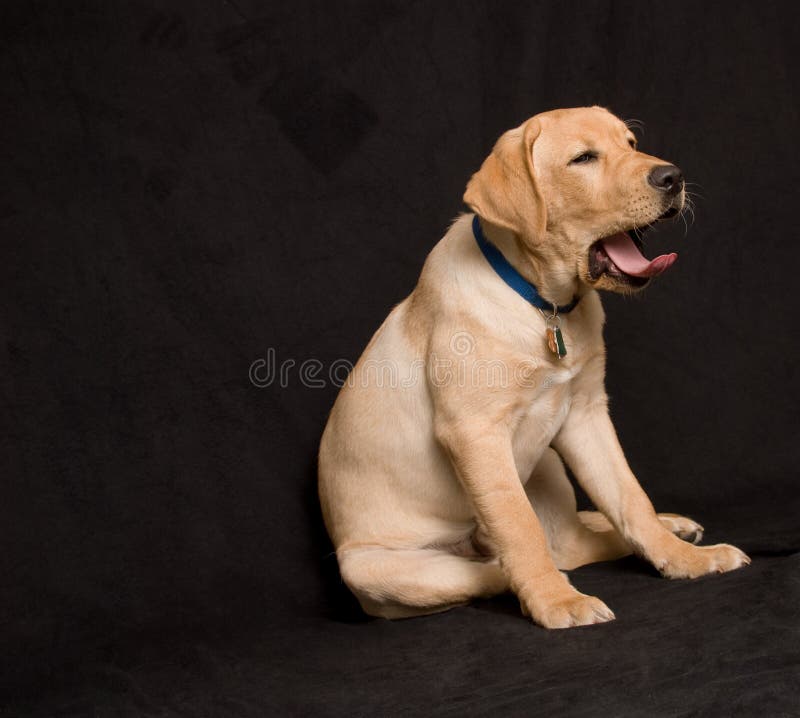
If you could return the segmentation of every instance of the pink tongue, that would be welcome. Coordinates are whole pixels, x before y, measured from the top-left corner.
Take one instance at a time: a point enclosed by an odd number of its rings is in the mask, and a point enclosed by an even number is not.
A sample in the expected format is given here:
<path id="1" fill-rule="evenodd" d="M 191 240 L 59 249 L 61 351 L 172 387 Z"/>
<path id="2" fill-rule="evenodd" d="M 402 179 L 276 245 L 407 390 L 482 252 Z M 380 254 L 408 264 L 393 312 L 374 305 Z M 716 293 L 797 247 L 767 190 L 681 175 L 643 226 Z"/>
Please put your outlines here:
<path id="1" fill-rule="evenodd" d="M 603 239 L 602 244 L 609 257 L 624 273 L 638 277 L 651 277 L 662 273 L 672 265 L 678 257 L 676 253 L 661 255 L 651 260 L 646 259 L 640 252 L 628 234 L 623 232 Z"/>

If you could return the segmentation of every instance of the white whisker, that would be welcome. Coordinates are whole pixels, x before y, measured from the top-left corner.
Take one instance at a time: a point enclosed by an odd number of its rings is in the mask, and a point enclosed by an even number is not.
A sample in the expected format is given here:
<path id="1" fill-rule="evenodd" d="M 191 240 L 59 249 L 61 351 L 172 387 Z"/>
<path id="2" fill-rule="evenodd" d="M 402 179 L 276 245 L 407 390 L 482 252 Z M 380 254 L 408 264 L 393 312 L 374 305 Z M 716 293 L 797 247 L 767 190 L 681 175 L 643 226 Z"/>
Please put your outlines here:
<path id="1" fill-rule="evenodd" d="M 688 234 L 689 227 L 695 223 L 694 203 L 692 197 L 687 193 L 685 197 L 684 203 L 679 215 L 684 223 L 685 228 L 684 237 Z M 687 223 L 686 217 L 687 213 L 691 215 L 691 222 Z"/>

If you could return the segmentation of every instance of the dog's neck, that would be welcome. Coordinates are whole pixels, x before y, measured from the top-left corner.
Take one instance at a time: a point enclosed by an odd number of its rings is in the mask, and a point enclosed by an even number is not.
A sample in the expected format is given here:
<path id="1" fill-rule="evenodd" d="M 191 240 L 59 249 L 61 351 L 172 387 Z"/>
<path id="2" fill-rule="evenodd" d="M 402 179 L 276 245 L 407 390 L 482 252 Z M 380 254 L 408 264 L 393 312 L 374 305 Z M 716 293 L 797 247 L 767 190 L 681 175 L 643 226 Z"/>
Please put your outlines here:
<path id="1" fill-rule="evenodd" d="M 481 224 L 485 235 L 501 252 L 508 261 L 525 279 L 536 287 L 541 297 L 549 302 L 560 306 L 568 304 L 576 297 L 582 296 L 585 292 L 585 287 L 574 274 L 574 268 L 570 268 L 567 261 L 560 257 L 546 257 L 535 252 L 516 234 L 511 231 L 482 220 Z"/>

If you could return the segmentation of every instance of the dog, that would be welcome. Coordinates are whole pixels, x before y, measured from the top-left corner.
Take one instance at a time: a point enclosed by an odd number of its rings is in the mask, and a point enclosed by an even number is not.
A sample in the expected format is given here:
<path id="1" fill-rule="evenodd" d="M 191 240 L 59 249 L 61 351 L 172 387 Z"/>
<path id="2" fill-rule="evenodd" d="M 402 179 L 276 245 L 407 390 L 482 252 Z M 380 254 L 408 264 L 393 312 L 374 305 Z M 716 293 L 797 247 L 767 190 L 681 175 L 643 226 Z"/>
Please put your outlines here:
<path id="1" fill-rule="evenodd" d="M 469 180 L 463 200 L 473 213 L 460 216 L 428 255 L 413 293 L 394 308 L 373 337 L 339 393 L 322 437 L 319 455 L 319 495 L 325 524 L 335 547 L 341 576 L 368 615 L 397 619 L 432 613 L 511 590 L 518 597 L 522 612 L 547 629 L 607 622 L 615 616 L 599 598 L 577 592 L 562 571 L 635 553 L 670 578 L 688 578 L 736 569 L 751 561 L 732 545 L 697 546 L 704 529 L 687 517 L 657 513 L 627 463 L 610 418 L 605 388 L 604 314 L 597 290 L 636 293 L 675 261 L 674 253 L 647 260 L 640 252 L 639 232 L 682 211 L 686 202 L 683 176 L 676 166 L 640 151 L 627 124 L 598 106 L 545 111 L 502 135 L 481 167 Z M 599 511 L 578 511 L 564 461 Z"/>

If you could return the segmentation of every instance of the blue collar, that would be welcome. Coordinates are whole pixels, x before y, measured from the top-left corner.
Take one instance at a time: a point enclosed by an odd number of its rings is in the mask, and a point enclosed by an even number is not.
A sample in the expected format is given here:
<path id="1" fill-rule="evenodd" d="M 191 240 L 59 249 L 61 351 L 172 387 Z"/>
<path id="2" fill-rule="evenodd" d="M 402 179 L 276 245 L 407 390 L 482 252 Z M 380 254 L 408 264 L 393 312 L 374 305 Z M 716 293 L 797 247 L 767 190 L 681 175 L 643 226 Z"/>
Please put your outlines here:
<path id="1" fill-rule="evenodd" d="M 473 220 L 472 227 L 477 244 L 488 262 L 503 281 L 529 303 L 540 309 L 553 313 L 554 305 L 541 297 L 536 287 L 525 279 L 508 261 L 496 246 L 486 239 L 481 228 L 479 216 L 475 214 Z M 574 297 L 569 304 L 557 307 L 558 314 L 566 314 L 573 310 L 578 304 L 580 297 Z"/>

